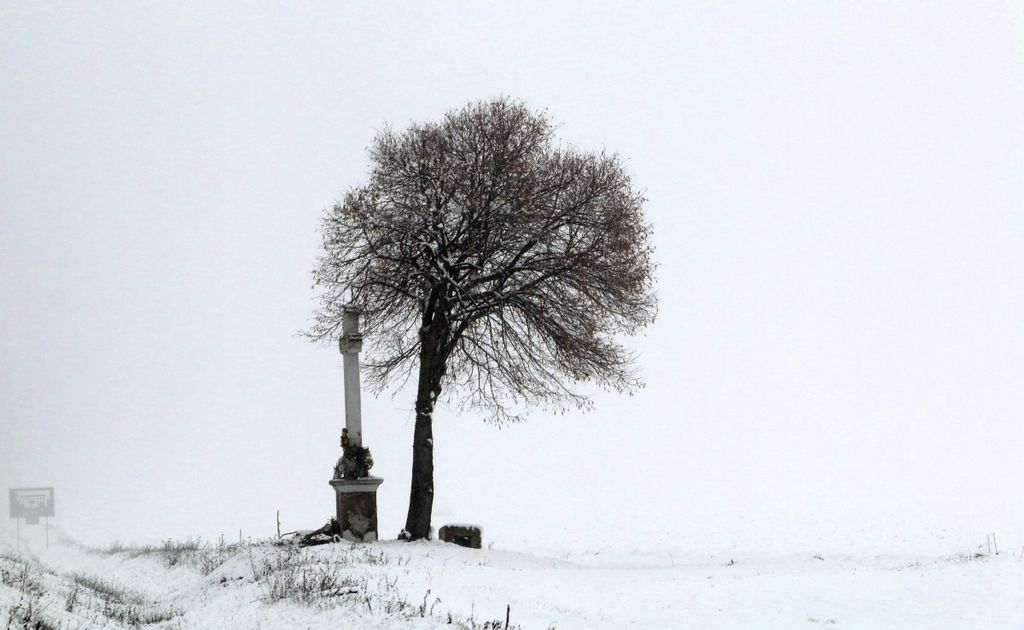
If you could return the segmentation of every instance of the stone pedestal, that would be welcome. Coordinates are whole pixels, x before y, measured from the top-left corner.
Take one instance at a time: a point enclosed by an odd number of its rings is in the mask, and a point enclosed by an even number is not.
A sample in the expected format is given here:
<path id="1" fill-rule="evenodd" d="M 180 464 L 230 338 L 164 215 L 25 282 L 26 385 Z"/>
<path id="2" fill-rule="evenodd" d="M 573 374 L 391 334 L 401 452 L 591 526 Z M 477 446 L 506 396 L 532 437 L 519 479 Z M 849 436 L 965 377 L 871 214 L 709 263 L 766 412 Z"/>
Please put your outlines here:
<path id="1" fill-rule="evenodd" d="M 336 492 L 337 521 L 343 538 L 352 541 L 372 542 L 378 540 L 376 491 L 384 479 L 373 477 L 355 479 L 333 479 L 329 482 Z"/>

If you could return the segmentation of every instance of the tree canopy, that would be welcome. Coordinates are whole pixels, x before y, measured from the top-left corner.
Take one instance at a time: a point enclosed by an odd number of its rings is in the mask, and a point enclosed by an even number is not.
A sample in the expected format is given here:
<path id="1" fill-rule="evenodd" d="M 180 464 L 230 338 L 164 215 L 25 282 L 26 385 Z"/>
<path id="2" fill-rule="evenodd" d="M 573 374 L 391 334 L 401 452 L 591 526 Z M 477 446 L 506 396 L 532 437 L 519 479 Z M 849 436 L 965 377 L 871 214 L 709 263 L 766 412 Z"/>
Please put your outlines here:
<path id="1" fill-rule="evenodd" d="M 617 339 L 652 323 L 656 313 L 650 226 L 644 221 L 644 195 L 635 189 L 619 155 L 578 150 L 555 139 L 555 127 L 546 113 L 531 110 L 522 102 L 501 97 L 448 112 L 439 122 L 414 123 L 400 133 L 388 127 L 378 134 L 368 152 L 372 166 L 367 183 L 350 189 L 322 221 L 323 252 L 313 276 L 323 298 L 309 334 L 316 339 L 331 339 L 338 335 L 345 305 L 353 301 L 361 310 L 368 351 L 363 363 L 368 382 L 376 390 L 417 377 L 417 434 L 414 438 L 414 498 L 417 457 L 430 459 L 431 480 L 421 490 L 432 494 L 432 451 L 416 451 L 432 440 L 429 425 L 435 402 L 441 396 L 498 422 L 517 419 L 532 405 L 556 409 L 591 404 L 576 386 L 588 381 L 616 391 L 631 391 L 641 385 L 632 355 Z"/>

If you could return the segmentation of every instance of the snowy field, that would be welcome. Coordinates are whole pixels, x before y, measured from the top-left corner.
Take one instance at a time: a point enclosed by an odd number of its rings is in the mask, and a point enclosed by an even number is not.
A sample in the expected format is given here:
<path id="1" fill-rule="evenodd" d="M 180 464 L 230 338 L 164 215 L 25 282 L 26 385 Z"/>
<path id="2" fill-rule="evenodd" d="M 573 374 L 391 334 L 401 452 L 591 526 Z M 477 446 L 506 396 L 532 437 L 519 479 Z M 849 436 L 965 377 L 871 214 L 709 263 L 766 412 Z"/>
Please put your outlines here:
<path id="1" fill-rule="evenodd" d="M 370 628 L 491 627 L 529 628 L 1024 630 L 1024 430 L 1024 2 L 563 2 L 528 3 L 0 2 L 0 488 L 56 488 L 49 549 L 40 526 L 17 525 L 0 512 L 0 628 Z M 380 129 L 439 119 L 450 108 L 504 94 L 550 112 L 566 147 L 619 154 L 646 198 L 658 265 L 659 319 L 625 340 L 647 386 L 630 397 L 580 384 L 595 406 L 588 413 L 532 407 L 528 422 L 496 427 L 444 389 L 434 419 L 433 524 L 481 523 L 485 549 L 474 551 L 434 542 L 293 548 L 273 545 L 276 532 L 318 527 L 336 511 L 333 475 L 346 408 L 339 346 L 304 340 L 314 306 L 310 272 L 322 250 L 323 210 L 368 179 L 367 147 Z M 394 539 L 407 522 L 417 387 L 399 380 L 362 400 L 363 439 L 374 455 L 380 538 Z"/>
<path id="2" fill-rule="evenodd" d="M 5 537 L 0 565 L 0 628 L 116 628 L 140 625 L 168 628 L 357 628 L 504 627 L 507 610 L 512 628 L 982 628 L 1024 628 L 1024 608 L 1018 596 L 1024 587 L 1024 563 L 1008 549 L 997 555 L 987 542 L 976 549 L 942 555 L 758 555 L 754 554 L 708 555 L 679 549 L 647 550 L 613 554 L 594 552 L 554 556 L 495 549 L 471 550 L 438 542 L 355 545 L 344 543 L 301 549 L 268 541 L 208 545 L 184 542 L 142 547 L 88 548 L 58 534 L 49 548 L 24 545 L 20 556 Z"/>

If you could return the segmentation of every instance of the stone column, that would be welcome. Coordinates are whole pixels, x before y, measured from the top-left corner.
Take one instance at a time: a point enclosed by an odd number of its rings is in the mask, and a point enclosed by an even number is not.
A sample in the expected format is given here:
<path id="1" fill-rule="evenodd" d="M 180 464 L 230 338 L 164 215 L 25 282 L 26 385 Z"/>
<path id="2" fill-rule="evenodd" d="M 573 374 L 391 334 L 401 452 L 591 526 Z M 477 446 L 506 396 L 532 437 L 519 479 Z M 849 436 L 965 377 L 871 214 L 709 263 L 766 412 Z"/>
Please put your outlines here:
<path id="1" fill-rule="evenodd" d="M 378 540 L 376 492 L 383 480 L 376 477 L 368 476 L 359 478 L 334 478 L 329 482 L 336 493 L 336 513 L 341 535 L 345 540 L 371 542 Z M 362 344 L 362 336 L 359 330 L 359 310 L 353 305 L 345 306 L 339 349 L 343 356 L 345 403 L 345 431 L 349 448 L 363 447 L 359 374 L 359 354 Z"/>
<path id="2" fill-rule="evenodd" d="M 359 354 L 362 344 L 362 336 L 359 330 L 359 311 L 357 307 L 349 305 L 344 308 L 342 335 L 339 340 L 339 348 L 343 358 L 343 367 L 345 410 L 345 425 L 347 430 L 349 442 L 352 446 L 362 446 L 361 401 L 359 371 Z"/>

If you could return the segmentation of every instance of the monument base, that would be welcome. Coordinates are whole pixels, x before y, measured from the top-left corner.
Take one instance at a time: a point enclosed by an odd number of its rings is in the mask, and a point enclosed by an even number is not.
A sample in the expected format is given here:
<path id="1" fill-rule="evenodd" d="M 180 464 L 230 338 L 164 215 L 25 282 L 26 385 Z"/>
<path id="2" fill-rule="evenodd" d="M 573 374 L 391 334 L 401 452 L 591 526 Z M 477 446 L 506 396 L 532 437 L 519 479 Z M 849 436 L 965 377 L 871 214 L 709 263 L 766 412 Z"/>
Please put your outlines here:
<path id="1" fill-rule="evenodd" d="M 384 479 L 373 477 L 365 477 L 356 479 L 333 479 L 329 482 L 336 492 L 337 520 L 342 537 L 349 541 L 372 542 L 378 539 L 376 491 Z"/>

